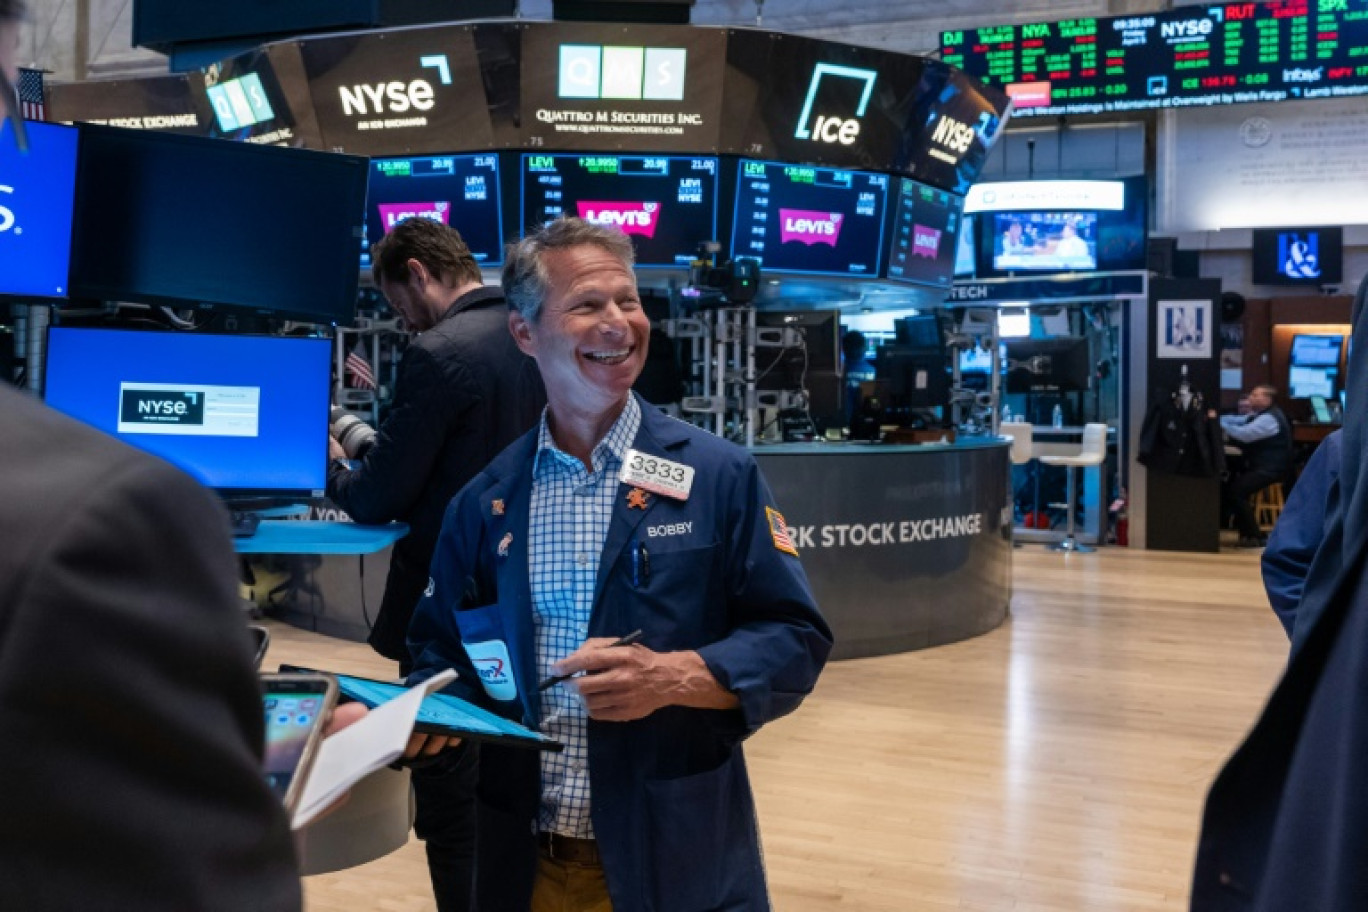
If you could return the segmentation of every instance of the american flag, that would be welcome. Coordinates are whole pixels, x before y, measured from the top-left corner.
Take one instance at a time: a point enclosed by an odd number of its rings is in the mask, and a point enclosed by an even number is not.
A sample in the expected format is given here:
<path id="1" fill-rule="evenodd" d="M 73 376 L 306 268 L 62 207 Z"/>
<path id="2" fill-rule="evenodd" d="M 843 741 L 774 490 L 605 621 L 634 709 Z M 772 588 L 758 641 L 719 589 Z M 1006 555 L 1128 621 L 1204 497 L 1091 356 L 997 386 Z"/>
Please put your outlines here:
<path id="1" fill-rule="evenodd" d="M 17 89 L 21 106 L 22 115 L 26 120 L 35 121 L 45 121 L 44 84 L 43 72 L 39 70 L 25 69 L 21 68 Z"/>
<path id="2" fill-rule="evenodd" d="M 799 556 L 793 541 L 790 532 L 782 515 L 777 511 L 767 506 L 766 513 L 772 538 L 776 549 L 794 556 Z"/>
<path id="3" fill-rule="evenodd" d="M 375 390 L 377 386 L 374 374 L 370 364 L 364 354 L 361 341 L 358 341 L 347 354 L 344 361 L 345 375 L 347 385 L 354 388 Z"/>

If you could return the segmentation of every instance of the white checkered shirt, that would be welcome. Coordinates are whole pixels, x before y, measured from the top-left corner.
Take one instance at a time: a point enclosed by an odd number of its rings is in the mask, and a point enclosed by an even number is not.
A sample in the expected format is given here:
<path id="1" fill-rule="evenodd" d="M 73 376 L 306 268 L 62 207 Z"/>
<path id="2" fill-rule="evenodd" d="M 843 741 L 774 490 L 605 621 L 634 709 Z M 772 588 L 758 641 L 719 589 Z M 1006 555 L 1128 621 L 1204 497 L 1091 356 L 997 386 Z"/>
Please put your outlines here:
<path id="1" fill-rule="evenodd" d="M 619 488 L 618 474 L 625 454 L 635 439 L 642 415 L 635 396 L 630 396 L 622 414 L 592 453 L 592 474 L 580 461 L 557 448 L 543 414 L 534 464 L 530 512 L 529 562 L 538 679 L 553 676 L 552 664 L 577 650 L 587 638 L 598 567 Z M 539 829 L 577 838 L 592 838 L 586 709 L 572 688 L 562 683 L 542 693 L 540 729 L 566 745 L 561 753 L 544 752 L 541 756 L 542 785 Z"/>

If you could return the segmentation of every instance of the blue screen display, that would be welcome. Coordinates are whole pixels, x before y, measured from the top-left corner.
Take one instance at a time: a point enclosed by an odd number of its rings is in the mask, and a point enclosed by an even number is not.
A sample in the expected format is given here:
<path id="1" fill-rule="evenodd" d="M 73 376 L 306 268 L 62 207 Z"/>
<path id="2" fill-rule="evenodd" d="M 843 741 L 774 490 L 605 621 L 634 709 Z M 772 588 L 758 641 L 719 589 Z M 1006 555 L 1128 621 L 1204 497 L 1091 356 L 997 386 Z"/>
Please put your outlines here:
<path id="1" fill-rule="evenodd" d="M 53 327 L 49 330 L 45 399 L 50 406 L 177 465 L 209 487 L 225 492 L 307 495 L 325 488 L 332 346 L 328 339 L 236 336 Z"/>
<path id="2" fill-rule="evenodd" d="M 78 134 L 76 128 L 40 123 L 26 124 L 31 151 L 26 155 L 18 152 L 8 120 L 0 128 L 0 294 L 63 298 L 67 294 Z"/>

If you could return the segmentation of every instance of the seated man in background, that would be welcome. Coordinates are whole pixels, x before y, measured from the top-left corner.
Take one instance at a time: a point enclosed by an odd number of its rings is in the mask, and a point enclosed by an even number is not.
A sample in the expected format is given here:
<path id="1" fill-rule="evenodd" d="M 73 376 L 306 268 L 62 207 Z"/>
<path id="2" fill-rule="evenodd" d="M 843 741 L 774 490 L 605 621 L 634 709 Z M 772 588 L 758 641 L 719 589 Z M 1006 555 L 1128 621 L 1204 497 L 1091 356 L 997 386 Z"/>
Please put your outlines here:
<path id="1" fill-rule="evenodd" d="M 1224 511 L 1234 516 L 1239 534 L 1239 547 L 1262 547 L 1267 542 L 1258 525 L 1250 499 L 1255 493 L 1272 484 L 1283 482 L 1291 466 L 1292 446 L 1291 424 L 1275 403 L 1276 389 L 1267 385 L 1258 385 L 1248 393 L 1250 412 L 1246 415 L 1223 416 L 1220 420 L 1226 438 L 1238 444 L 1242 452 L 1242 470 L 1225 480 L 1222 490 Z"/>

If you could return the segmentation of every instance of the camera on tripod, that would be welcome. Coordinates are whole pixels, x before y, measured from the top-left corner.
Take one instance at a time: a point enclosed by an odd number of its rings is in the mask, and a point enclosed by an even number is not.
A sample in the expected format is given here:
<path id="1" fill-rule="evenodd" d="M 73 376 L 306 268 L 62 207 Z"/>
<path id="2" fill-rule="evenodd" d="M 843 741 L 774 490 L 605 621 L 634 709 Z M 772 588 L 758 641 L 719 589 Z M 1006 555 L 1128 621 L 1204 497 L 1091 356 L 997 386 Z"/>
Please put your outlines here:
<path id="1" fill-rule="evenodd" d="M 684 300 L 696 310 L 749 304 L 757 295 L 760 279 L 760 266 L 757 260 L 745 257 L 727 261 L 721 265 L 714 265 L 721 246 L 718 241 L 706 241 L 699 244 L 696 259 L 690 264 L 689 285 L 680 292 Z"/>

